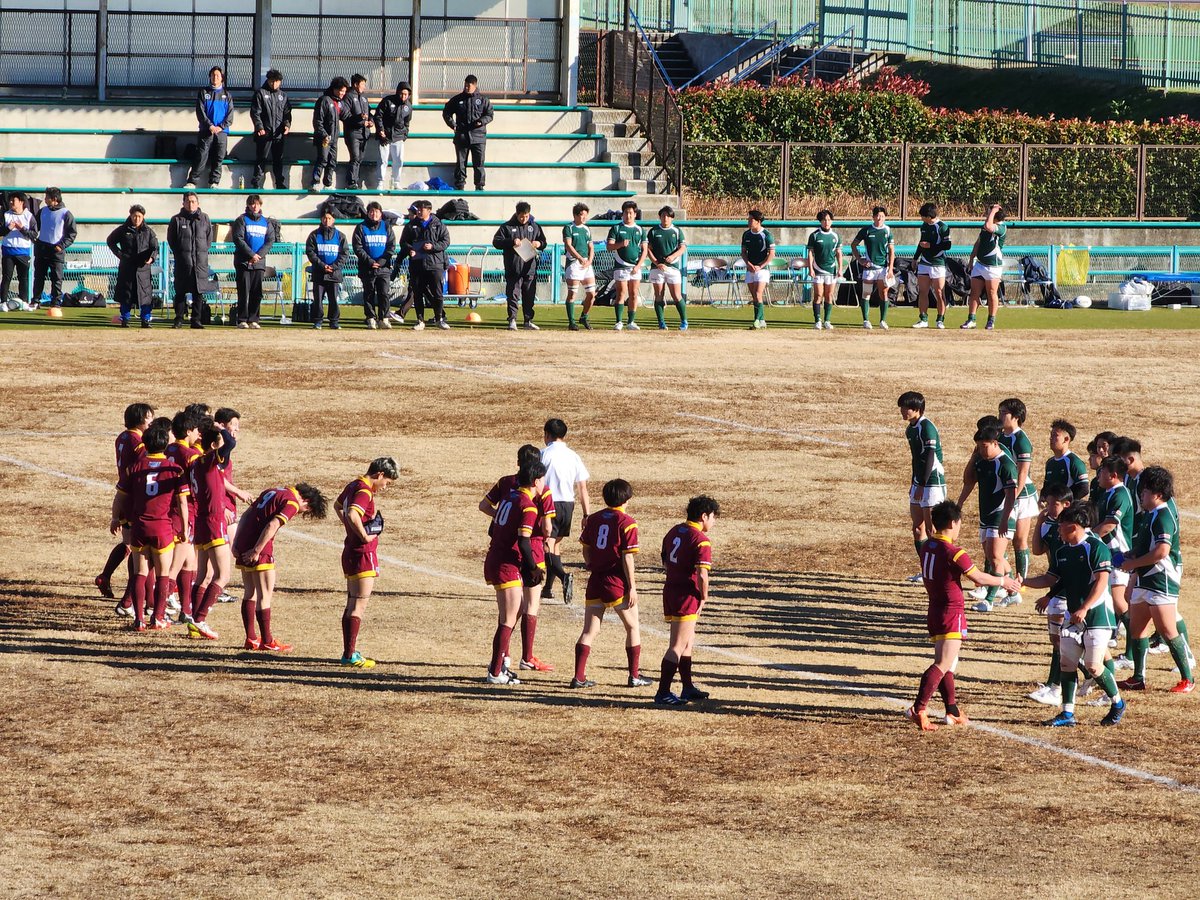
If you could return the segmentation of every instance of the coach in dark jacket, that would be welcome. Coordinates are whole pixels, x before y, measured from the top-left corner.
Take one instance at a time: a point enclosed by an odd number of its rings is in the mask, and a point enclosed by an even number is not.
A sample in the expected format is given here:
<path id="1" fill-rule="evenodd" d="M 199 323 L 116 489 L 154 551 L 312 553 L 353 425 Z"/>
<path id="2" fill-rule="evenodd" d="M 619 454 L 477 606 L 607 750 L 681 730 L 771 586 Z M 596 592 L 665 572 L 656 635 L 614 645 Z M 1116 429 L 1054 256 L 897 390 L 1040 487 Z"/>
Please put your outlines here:
<path id="1" fill-rule="evenodd" d="M 387 166 L 391 165 L 390 190 L 400 190 L 405 148 L 412 116 L 411 92 L 408 82 L 398 82 L 395 94 L 382 98 L 374 113 L 374 122 L 381 155 L 380 188 L 384 187 Z"/>
<path id="2" fill-rule="evenodd" d="M 367 85 L 366 77 L 356 73 L 351 79 L 351 87 L 342 106 L 343 131 L 349 155 L 348 189 L 355 190 L 360 189 L 360 172 L 362 159 L 369 140 L 372 122 L 370 105 L 363 92 Z"/>
<path id="3" fill-rule="evenodd" d="M 213 188 L 220 182 L 223 162 L 227 151 L 228 136 L 234 115 L 234 101 L 225 88 L 223 70 L 217 65 L 210 70 L 210 85 L 199 90 L 196 103 L 196 113 L 199 127 L 195 161 L 191 172 L 188 177 L 188 187 L 203 184 Z"/>
<path id="4" fill-rule="evenodd" d="M 308 235 L 306 242 L 306 255 L 311 265 L 309 269 L 313 291 L 313 306 L 312 311 L 313 327 L 319 330 L 322 326 L 323 307 L 327 301 L 330 327 L 335 330 L 339 329 L 340 312 L 338 305 L 338 287 L 343 279 L 343 269 L 350 259 L 349 249 L 344 235 L 335 228 L 335 218 L 333 210 L 327 206 L 322 211 L 320 226 Z"/>
<path id="5" fill-rule="evenodd" d="M 187 309 L 186 294 L 192 294 L 191 327 L 197 329 L 203 328 L 201 317 L 204 293 L 213 289 L 210 277 L 209 251 L 214 238 L 213 228 L 209 217 L 200 209 L 198 196 L 192 191 L 184 194 L 182 209 L 168 222 L 167 241 L 174 258 L 174 328 L 182 328 Z"/>
<path id="6" fill-rule="evenodd" d="M 254 190 L 264 186 L 268 156 L 271 160 L 275 189 L 284 189 L 288 188 L 284 162 L 285 140 L 291 129 L 292 111 L 289 98 L 281 89 L 282 75 L 277 69 L 270 69 L 267 73 L 264 83 L 252 96 L 251 117 L 255 134 L 256 160 L 255 170 L 251 185 Z"/>
<path id="7" fill-rule="evenodd" d="M 263 290 L 263 280 L 266 268 L 266 257 L 274 242 L 274 225 L 262 212 L 262 203 L 260 195 L 252 194 L 247 197 L 245 212 L 231 222 L 231 239 L 235 246 L 234 263 L 237 288 L 237 327 L 258 329 Z"/>
<path id="8" fill-rule="evenodd" d="M 465 187 L 467 154 L 470 153 L 474 172 L 474 182 L 476 190 L 483 190 L 485 182 L 486 127 L 493 119 L 492 103 L 478 91 L 478 79 L 472 74 L 466 77 L 463 91 L 449 100 L 444 106 L 443 115 L 444 123 L 454 131 L 453 141 L 456 153 L 456 164 L 454 176 L 455 189 L 461 190 Z"/>
<path id="9" fill-rule="evenodd" d="M 140 308 L 141 327 L 150 328 L 153 294 L 152 266 L 159 258 L 159 242 L 153 230 L 145 222 L 145 208 L 136 204 L 130 207 L 129 217 L 108 236 L 107 244 L 119 261 L 114 295 L 120 307 L 120 327 L 128 327 L 132 309 L 136 305 Z"/>
<path id="10" fill-rule="evenodd" d="M 424 313 L 426 305 L 432 306 L 434 314 L 434 322 L 441 330 L 450 328 L 445 318 L 443 300 L 443 282 L 447 262 L 446 251 L 450 244 L 450 234 L 443 222 L 432 214 L 432 203 L 424 198 L 416 201 L 417 213 L 404 227 L 401 238 L 401 250 L 409 259 L 409 276 L 417 317 L 413 330 L 424 330 Z"/>
<path id="11" fill-rule="evenodd" d="M 514 215 L 497 229 L 492 245 L 503 252 L 508 315 L 508 328 L 515 331 L 519 299 L 524 319 L 524 328 L 537 331 L 537 326 L 533 323 L 537 281 L 537 269 L 542 250 L 546 245 L 546 238 L 541 227 L 532 217 L 530 203 L 522 201 L 516 205 Z M 516 249 L 524 244 L 536 251 L 532 258 L 525 260 L 519 254 Z"/>
<path id="12" fill-rule="evenodd" d="M 338 76 L 331 81 L 330 85 L 315 104 L 313 115 L 313 138 L 315 161 L 309 192 L 318 192 L 322 183 L 326 188 L 333 185 L 336 172 L 337 145 L 339 124 L 343 116 L 344 101 L 349 85 L 344 77 Z"/>
<path id="13" fill-rule="evenodd" d="M 384 329 L 392 328 L 388 317 L 390 305 L 390 290 L 393 260 L 395 255 L 395 238 L 389 222 L 384 221 L 382 206 L 375 200 L 367 205 L 367 218 L 357 225 L 352 236 L 352 247 L 358 262 L 359 277 L 363 287 L 363 303 L 365 320 L 368 329 L 374 329 L 377 323 Z"/>

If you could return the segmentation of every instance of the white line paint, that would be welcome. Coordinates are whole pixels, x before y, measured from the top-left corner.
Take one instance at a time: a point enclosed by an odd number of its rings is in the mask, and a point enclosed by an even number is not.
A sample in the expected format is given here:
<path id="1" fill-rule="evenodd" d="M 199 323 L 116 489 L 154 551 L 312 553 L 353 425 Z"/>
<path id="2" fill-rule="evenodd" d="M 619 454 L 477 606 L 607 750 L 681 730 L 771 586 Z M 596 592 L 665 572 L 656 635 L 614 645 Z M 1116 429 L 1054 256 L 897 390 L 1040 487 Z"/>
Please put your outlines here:
<path id="1" fill-rule="evenodd" d="M 477 376 L 487 377 L 514 383 L 523 383 L 524 379 L 507 375 L 476 367 L 466 367 L 388 352 L 380 352 L 381 357 L 442 369 L 455 371 Z"/>
<path id="2" fill-rule="evenodd" d="M 762 427 L 739 422 L 692 413 L 676 412 L 675 416 L 718 425 L 737 430 L 742 430 L 756 433 L 778 435 L 796 440 L 847 448 L 851 447 L 851 444 L 801 432 L 790 431 Z"/>
<path id="3" fill-rule="evenodd" d="M 14 429 L 12 430 L 0 430 L 0 436 L 58 437 L 79 437 L 112 436 L 113 432 L 109 431 L 43 431 Z"/>
<path id="4" fill-rule="evenodd" d="M 1125 776 L 1189 794 L 1200 794 L 1200 788 L 1162 775 L 1131 767 L 1057 745 L 1045 740 L 1026 736 L 995 726 L 973 721 L 970 726 L 978 731 L 1063 756 L 1078 762 L 1102 768 Z M 907 707 L 907 701 L 796 666 L 774 662 L 714 645 L 699 644 L 700 649 L 750 665 L 787 673 L 798 680 L 816 682 L 843 691 L 880 699 L 898 707 Z M 105 489 L 112 488 L 107 483 L 43 467 L 31 462 L 0 454 L 0 461 L 24 470 L 48 475 L 88 486 Z M 477 585 L 477 581 L 463 576 L 406 562 L 397 558 L 380 556 L 384 561 L 424 574 L 466 584 Z M 282 533 L 317 544 L 334 548 L 342 546 L 337 542 L 294 531 Z M 642 630 L 663 637 L 667 632 L 644 625 Z M 581 611 L 577 606 L 570 610 L 577 617 Z"/>

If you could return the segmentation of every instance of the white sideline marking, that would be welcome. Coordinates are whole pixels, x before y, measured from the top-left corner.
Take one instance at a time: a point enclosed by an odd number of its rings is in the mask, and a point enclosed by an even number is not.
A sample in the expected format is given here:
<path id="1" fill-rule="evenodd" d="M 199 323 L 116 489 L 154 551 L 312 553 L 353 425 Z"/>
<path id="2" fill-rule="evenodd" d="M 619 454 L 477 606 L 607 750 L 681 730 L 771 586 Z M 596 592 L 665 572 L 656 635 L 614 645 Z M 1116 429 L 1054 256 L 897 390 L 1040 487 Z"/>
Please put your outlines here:
<path id="1" fill-rule="evenodd" d="M 979 731 L 1063 756 L 1078 762 L 1106 769 L 1115 773 L 1190 794 L 1200 794 L 1200 788 L 1162 775 L 1127 766 L 1088 754 L 1062 747 L 1042 739 L 1026 736 L 995 726 L 972 721 L 969 726 Z M 701 649 L 752 665 L 788 673 L 800 680 L 818 682 L 843 691 L 870 696 L 900 707 L 907 707 L 908 701 L 838 680 L 822 673 L 812 672 L 787 664 L 781 664 L 714 645 L 698 644 Z M 27 471 L 42 473 L 92 487 L 110 489 L 107 483 L 43 467 L 34 463 L 0 454 L 0 461 Z M 474 579 L 406 562 L 397 558 L 380 556 L 382 560 L 423 574 L 478 586 Z M 339 543 L 300 532 L 282 532 L 318 544 L 337 548 Z M 643 627 L 644 631 L 663 637 L 668 633 L 652 627 Z M 581 610 L 572 606 L 572 614 L 578 616 Z"/>
<path id="2" fill-rule="evenodd" d="M 16 429 L 0 431 L 0 435 L 5 436 L 57 437 L 80 437 L 111 436 L 113 432 L 107 431 L 96 432 L 78 431 L 43 431 Z"/>
<path id="3" fill-rule="evenodd" d="M 675 416 L 724 426 L 730 428 L 758 433 L 778 435 L 802 441 L 807 441 L 826 445 L 850 448 L 851 444 L 801 432 L 797 432 L 761 427 L 739 422 L 692 413 L 676 412 Z"/>
<path id="4" fill-rule="evenodd" d="M 514 383 L 523 383 L 524 379 L 489 371 L 485 369 L 470 367 L 463 367 L 416 357 L 397 354 L 385 351 L 380 353 L 381 357 L 409 362 L 431 367 L 456 371 L 472 375 L 487 377 Z"/>

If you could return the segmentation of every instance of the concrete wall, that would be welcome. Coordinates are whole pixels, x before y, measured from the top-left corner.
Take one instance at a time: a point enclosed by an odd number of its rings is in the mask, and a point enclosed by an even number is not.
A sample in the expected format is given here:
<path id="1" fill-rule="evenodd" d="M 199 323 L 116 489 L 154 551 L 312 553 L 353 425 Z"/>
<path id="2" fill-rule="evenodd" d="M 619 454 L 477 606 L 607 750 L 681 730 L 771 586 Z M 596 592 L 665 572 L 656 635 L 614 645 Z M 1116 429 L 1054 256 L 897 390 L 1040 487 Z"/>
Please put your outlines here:
<path id="1" fill-rule="evenodd" d="M 732 35 L 715 35 L 686 32 L 681 32 L 677 36 L 693 62 L 697 72 L 701 72 L 740 45 L 745 39 Z M 710 80 L 731 69 L 737 62 L 739 58 L 746 59 L 770 45 L 772 41 L 756 40 L 749 44 L 743 53 L 730 57 L 722 67 L 722 71 L 713 71 L 705 80 Z"/>

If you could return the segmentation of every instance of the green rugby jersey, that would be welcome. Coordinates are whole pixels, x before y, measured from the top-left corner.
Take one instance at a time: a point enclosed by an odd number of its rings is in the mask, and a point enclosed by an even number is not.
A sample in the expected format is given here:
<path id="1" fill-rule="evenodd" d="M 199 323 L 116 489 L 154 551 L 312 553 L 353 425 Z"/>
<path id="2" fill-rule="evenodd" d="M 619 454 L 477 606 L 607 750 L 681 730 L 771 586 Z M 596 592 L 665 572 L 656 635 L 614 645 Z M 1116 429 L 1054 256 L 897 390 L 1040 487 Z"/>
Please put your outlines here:
<path id="1" fill-rule="evenodd" d="M 909 445 L 912 459 L 912 484 L 925 487 L 946 485 L 943 461 L 943 456 L 939 433 L 934 425 L 928 418 L 923 416 L 907 426 L 905 434 Z M 925 475 L 929 453 L 934 455 L 934 461 L 932 469 L 927 480 Z"/>
<path id="2" fill-rule="evenodd" d="M 1001 434 L 1001 447 L 1007 447 L 1010 455 L 1018 465 L 1025 463 L 1032 464 L 1032 444 L 1027 434 L 1022 429 L 1018 428 L 1011 434 Z M 1036 496 L 1036 490 L 1029 475 L 1027 474 L 1025 483 L 1019 486 L 1018 498 Z"/>
<path id="3" fill-rule="evenodd" d="M 864 246 L 864 255 L 867 260 L 878 267 L 886 267 L 888 260 L 888 247 L 895 243 L 889 225 L 878 226 L 871 224 L 860 229 L 855 236 L 851 246 L 856 248 L 861 242 Z"/>
<path id="4" fill-rule="evenodd" d="M 652 263 L 665 260 L 669 256 L 677 251 L 685 241 L 683 230 L 673 225 L 669 226 L 654 225 L 648 230 L 646 238 Z M 682 257 L 666 265 L 679 270 Z"/>
<path id="5" fill-rule="evenodd" d="M 1047 516 L 1040 527 L 1040 537 L 1046 549 L 1046 554 L 1052 568 L 1055 558 L 1056 552 L 1063 544 L 1057 520 Z"/>
<path id="6" fill-rule="evenodd" d="M 807 251 L 815 267 L 821 272 L 832 275 L 839 274 L 837 264 L 837 253 L 841 244 L 840 238 L 836 231 L 817 228 L 811 232 L 807 241 Z"/>
<path id="7" fill-rule="evenodd" d="M 636 265 L 641 255 L 641 246 L 644 240 L 644 231 L 638 224 L 627 225 L 622 222 L 618 222 L 611 227 L 607 239 L 615 242 L 628 241 L 627 245 L 615 250 L 618 265 L 624 268 L 629 268 Z"/>
<path id="8" fill-rule="evenodd" d="M 1180 534 L 1178 514 L 1166 503 L 1137 515 L 1133 541 L 1132 555 L 1141 556 L 1151 552 L 1158 544 L 1167 543 L 1171 547 L 1168 556 L 1153 565 L 1138 567 L 1137 572 L 1137 588 L 1154 591 L 1175 597 L 1179 597 L 1182 568 L 1182 556 L 1180 548 Z"/>
<path id="9" fill-rule="evenodd" d="M 1063 457 L 1053 457 L 1047 460 L 1045 467 L 1043 490 L 1056 485 L 1062 485 L 1074 490 L 1077 484 L 1088 484 L 1087 467 L 1085 461 L 1069 449 Z"/>
<path id="10" fill-rule="evenodd" d="M 1123 484 L 1119 484 L 1102 494 L 1104 504 L 1100 518 L 1102 523 L 1112 522 L 1117 526 L 1103 538 L 1111 551 L 1127 552 L 1131 549 L 1135 516 L 1133 503 L 1128 490 Z"/>
<path id="11" fill-rule="evenodd" d="M 945 266 L 946 252 L 951 246 L 950 228 L 945 222 L 938 220 L 930 224 L 921 223 L 919 242 L 926 242 L 930 243 L 930 248 L 918 248 L 918 260 L 928 265 L 935 266 Z"/>
<path id="12" fill-rule="evenodd" d="M 761 265 L 766 262 L 770 248 L 775 244 L 769 231 L 764 229 L 756 233 L 748 228 L 743 234 L 741 240 L 741 248 L 745 259 L 750 263 L 756 265 Z"/>
<path id="13" fill-rule="evenodd" d="M 985 229 L 981 229 L 978 245 L 978 252 L 977 261 L 986 266 L 1002 266 L 1004 261 L 1003 248 L 1005 244 L 1007 226 L 1003 223 L 995 223 L 995 232 L 989 232 Z"/>
<path id="14" fill-rule="evenodd" d="M 569 223 L 563 227 L 562 236 L 564 245 L 570 246 L 586 260 L 589 254 L 592 241 L 590 229 L 585 225 L 577 225 Z"/>
<path id="15" fill-rule="evenodd" d="M 1083 540 L 1075 545 L 1064 543 L 1056 550 L 1051 570 L 1059 579 L 1053 590 L 1054 595 L 1066 599 L 1068 611 L 1072 614 L 1082 608 L 1096 578 L 1103 578 L 1105 582 L 1105 593 L 1102 599 L 1086 612 L 1085 621 L 1086 628 L 1115 628 L 1117 624 L 1107 586 L 1108 576 L 1112 569 L 1111 552 L 1101 539 L 1088 530 Z"/>
<path id="16" fill-rule="evenodd" d="M 1007 523 L 1002 518 L 1005 496 L 1008 489 L 1017 489 L 1017 470 L 1015 462 L 1007 454 L 1001 453 L 994 459 L 989 460 L 978 456 L 974 464 L 979 494 L 979 516 L 980 528 L 995 528 L 1006 526 L 1006 530 L 1011 530 L 1015 525 L 1015 506 L 1011 509 Z"/>

